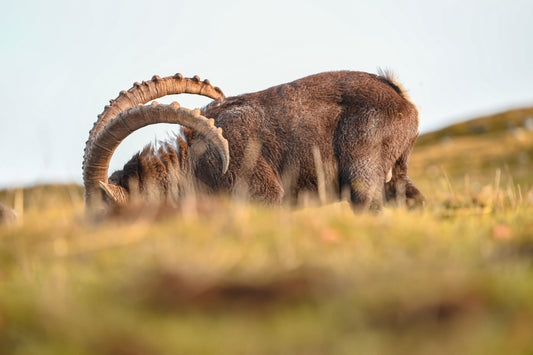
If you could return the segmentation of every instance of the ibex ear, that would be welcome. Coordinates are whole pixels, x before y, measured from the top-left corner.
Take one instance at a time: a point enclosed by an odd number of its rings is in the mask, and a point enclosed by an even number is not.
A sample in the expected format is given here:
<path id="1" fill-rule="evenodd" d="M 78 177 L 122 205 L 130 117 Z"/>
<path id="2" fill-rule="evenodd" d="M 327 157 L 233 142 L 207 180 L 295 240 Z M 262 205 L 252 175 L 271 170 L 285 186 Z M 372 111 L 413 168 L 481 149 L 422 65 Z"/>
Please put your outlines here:
<path id="1" fill-rule="evenodd" d="M 127 190 L 123 187 L 107 183 L 100 181 L 99 185 L 108 201 L 112 202 L 115 206 L 122 206 L 126 205 L 129 196 Z"/>

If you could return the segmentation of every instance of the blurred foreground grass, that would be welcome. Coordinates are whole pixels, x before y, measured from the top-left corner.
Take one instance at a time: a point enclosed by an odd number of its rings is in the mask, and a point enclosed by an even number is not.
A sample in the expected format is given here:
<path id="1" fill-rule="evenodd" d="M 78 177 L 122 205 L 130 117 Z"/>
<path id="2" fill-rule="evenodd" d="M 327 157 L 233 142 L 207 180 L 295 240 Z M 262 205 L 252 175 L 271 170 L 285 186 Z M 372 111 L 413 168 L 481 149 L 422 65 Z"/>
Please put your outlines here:
<path id="1" fill-rule="evenodd" d="M 217 199 L 183 212 L 156 216 L 152 210 L 137 211 L 142 218 L 95 223 L 84 216 L 82 188 L 75 186 L 42 186 L 20 191 L 1 191 L 0 201 L 23 212 L 20 224 L 0 226 L 0 354 L 431 354 L 532 354 L 533 346 L 533 132 L 524 128 L 510 129 L 504 126 L 487 129 L 484 133 L 457 135 L 450 131 L 429 141 L 423 138 L 412 155 L 410 177 L 429 199 L 425 209 L 417 212 L 388 206 L 380 215 L 352 213 L 347 203 L 297 209 L 270 208 Z"/>

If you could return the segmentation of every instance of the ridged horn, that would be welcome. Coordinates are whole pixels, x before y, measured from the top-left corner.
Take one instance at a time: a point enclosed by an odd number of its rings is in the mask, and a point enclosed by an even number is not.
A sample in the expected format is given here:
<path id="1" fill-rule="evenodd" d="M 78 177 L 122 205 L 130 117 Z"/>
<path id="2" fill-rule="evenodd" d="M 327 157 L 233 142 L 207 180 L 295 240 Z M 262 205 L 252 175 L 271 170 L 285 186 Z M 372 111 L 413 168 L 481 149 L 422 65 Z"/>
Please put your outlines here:
<path id="1" fill-rule="evenodd" d="M 120 113 L 101 130 L 95 138 L 88 152 L 83 172 L 86 195 L 86 203 L 91 205 L 100 187 L 108 182 L 108 169 L 111 158 L 115 150 L 122 141 L 133 132 L 150 124 L 163 123 L 176 123 L 196 131 L 207 140 L 211 142 L 218 151 L 221 157 L 223 174 L 227 171 L 229 164 L 229 152 L 228 143 L 222 134 L 222 129 L 215 127 L 213 119 L 209 119 L 201 115 L 199 110 L 190 110 L 182 107 L 176 102 L 168 105 L 155 103 L 145 106 L 140 105 Z"/>
<path id="2" fill-rule="evenodd" d="M 134 83 L 133 87 L 126 91 L 121 91 L 119 95 L 116 99 L 110 101 L 110 105 L 106 106 L 103 112 L 99 116 L 90 132 L 84 151 L 83 168 L 85 170 L 87 156 L 93 141 L 98 134 L 107 124 L 111 120 L 115 118 L 117 114 L 128 108 L 135 107 L 140 104 L 144 104 L 152 100 L 168 95 L 187 93 L 190 94 L 199 94 L 217 100 L 223 100 L 225 97 L 220 88 L 212 86 L 208 80 L 200 81 L 200 77 L 189 78 L 185 78 L 179 73 L 172 76 L 161 78 L 156 75 L 149 81 L 143 81 L 142 84 L 138 83 Z"/>

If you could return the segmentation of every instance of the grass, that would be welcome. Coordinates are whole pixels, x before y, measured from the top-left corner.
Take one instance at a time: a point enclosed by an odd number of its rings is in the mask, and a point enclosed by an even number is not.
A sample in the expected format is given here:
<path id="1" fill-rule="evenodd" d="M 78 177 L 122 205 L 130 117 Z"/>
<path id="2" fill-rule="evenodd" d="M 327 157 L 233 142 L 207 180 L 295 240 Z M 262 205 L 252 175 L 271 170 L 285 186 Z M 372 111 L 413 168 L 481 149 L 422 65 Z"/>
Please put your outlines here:
<path id="1" fill-rule="evenodd" d="M 84 216 L 83 191 L 78 185 L 41 186 L 23 190 L 1 191 L 0 201 L 19 210 L 23 220 L 17 224 L 0 226 L 0 354 L 395 354 L 531 354 L 533 350 L 533 200 L 533 132 L 523 129 L 490 127 L 482 134 L 456 134 L 453 129 L 429 139 L 422 137 L 412 156 L 410 177 L 429 199 L 423 211 L 388 207 L 380 214 L 353 214 L 345 202 L 296 210 L 249 205 L 236 201 L 214 200 L 209 207 L 157 216 L 152 210 L 138 211 L 142 218 L 95 222 Z"/>

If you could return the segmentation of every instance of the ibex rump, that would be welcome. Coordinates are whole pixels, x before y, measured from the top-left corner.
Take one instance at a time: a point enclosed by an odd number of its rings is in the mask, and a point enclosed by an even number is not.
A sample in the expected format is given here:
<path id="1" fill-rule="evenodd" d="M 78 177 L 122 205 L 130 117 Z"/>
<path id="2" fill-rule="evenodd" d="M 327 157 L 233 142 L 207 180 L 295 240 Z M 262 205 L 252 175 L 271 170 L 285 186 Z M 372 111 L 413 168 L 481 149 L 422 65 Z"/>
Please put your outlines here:
<path id="1" fill-rule="evenodd" d="M 424 198 L 407 176 L 408 158 L 418 134 L 418 113 L 400 85 L 389 75 L 377 75 L 360 72 L 341 71 L 317 74 L 259 92 L 225 98 L 221 90 L 198 78 L 188 79 L 180 75 L 164 78 L 154 77 L 150 82 L 136 83 L 129 91 L 123 91 L 104 111 L 91 131 L 86 147 L 83 167 L 87 203 L 91 204 L 104 193 L 107 199 L 117 204 L 126 204 L 129 194 L 149 191 L 148 186 L 155 186 L 158 194 L 166 198 L 178 199 L 188 188 L 235 193 L 244 188 L 251 199 L 275 203 L 297 199 L 302 192 L 317 192 L 320 180 L 330 191 L 335 190 L 338 199 L 347 190 L 354 208 L 382 207 L 383 195 L 388 200 L 400 198 L 409 202 L 421 202 Z M 107 177 L 110 157 L 125 136 L 147 124 L 175 122 L 184 126 L 184 138 L 176 137 L 175 144 L 167 143 L 157 150 L 149 146 L 136 155 L 120 170 Z M 158 97 L 179 93 L 195 93 L 211 97 L 214 101 L 200 110 L 190 111 L 174 103 L 170 105 L 156 104 L 140 106 Z"/>

